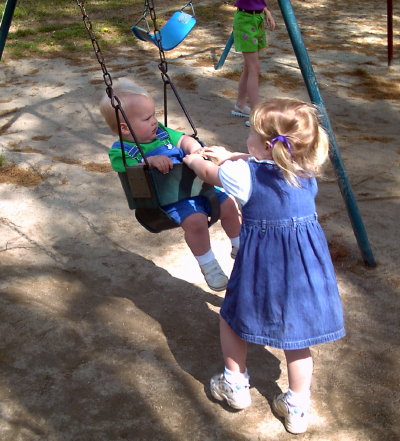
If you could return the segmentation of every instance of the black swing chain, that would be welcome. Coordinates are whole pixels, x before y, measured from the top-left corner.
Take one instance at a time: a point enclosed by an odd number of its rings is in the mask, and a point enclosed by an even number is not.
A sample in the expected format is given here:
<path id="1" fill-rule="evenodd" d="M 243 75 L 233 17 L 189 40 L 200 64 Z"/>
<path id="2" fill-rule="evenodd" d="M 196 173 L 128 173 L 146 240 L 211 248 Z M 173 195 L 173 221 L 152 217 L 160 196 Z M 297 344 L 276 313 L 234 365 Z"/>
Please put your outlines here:
<path id="1" fill-rule="evenodd" d="M 197 130 L 182 100 L 181 99 L 175 86 L 168 74 L 168 65 L 162 45 L 162 38 L 160 30 L 158 27 L 156 13 L 153 0 L 145 0 L 145 14 L 149 12 L 153 24 L 154 32 L 154 36 L 159 52 L 160 63 L 158 65 L 164 85 L 164 122 L 165 126 L 168 126 L 167 115 L 168 115 L 167 106 L 167 86 L 170 86 L 184 114 L 192 129 L 193 133 L 191 136 L 202 144 L 197 135 Z"/>
<path id="2" fill-rule="evenodd" d="M 123 161 L 125 168 L 127 167 L 125 153 L 120 124 L 120 112 L 128 127 L 137 147 L 138 147 L 147 169 L 149 166 L 148 162 L 131 126 L 121 105 L 121 101 L 114 93 L 112 86 L 112 79 L 110 74 L 107 69 L 103 55 L 95 35 L 93 31 L 93 27 L 89 17 L 85 10 L 84 1 L 76 0 L 77 5 L 80 7 L 83 21 L 90 37 L 95 54 L 103 73 L 103 79 L 106 86 L 106 92 L 110 100 L 112 106 L 115 110 L 120 141 Z"/>
<path id="3" fill-rule="evenodd" d="M 162 36 L 157 24 L 157 20 L 156 13 L 153 0 L 146 0 L 147 8 L 150 14 L 151 19 L 153 23 L 154 31 L 154 37 L 157 43 L 159 51 L 160 62 L 158 67 L 159 67 L 162 77 L 169 81 L 170 80 L 167 74 L 168 70 L 168 66 L 163 48 L 162 47 Z"/>
<path id="4" fill-rule="evenodd" d="M 168 126 L 167 121 L 167 98 L 166 93 L 167 85 L 170 86 L 193 131 L 192 137 L 203 144 L 197 136 L 197 130 L 192 120 L 173 83 L 168 74 L 168 66 L 163 48 L 162 49 L 161 33 L 158 27 L 156 13 L 153 0 L 145 0 L 145 8 L 144 15 L 149 11 L 151 19 L 153 23 L 155 37 L 159 51 L 160 63 L 158 65 L 164 85 L 164 120 L 165 126 Z M 121 102 L 112 89 L 112 78 L 106 67 L 104 58 L 94 33 L 92 24 L 88 15 L 85 9 L 84 2 L 80 0 L 75 0 L 81 10 L 83 21 L 90 37 L 94 51 L 103 73 L 103 77 L 106 87 L 106 92 L 111 101 L 111 104 L 115 110 L 118 123 L 119 123 L 119 114 L 118 110 L 120 111 L 144 160 L 146 166 L 149 166 L 148 162 L 143 153 L 141 148 L 121 106 Z M 122 148 L 122 153 L 124 165 L 126 166 L 125 152 Z M 120 133 L 121 145 L 123 145 Z"/>

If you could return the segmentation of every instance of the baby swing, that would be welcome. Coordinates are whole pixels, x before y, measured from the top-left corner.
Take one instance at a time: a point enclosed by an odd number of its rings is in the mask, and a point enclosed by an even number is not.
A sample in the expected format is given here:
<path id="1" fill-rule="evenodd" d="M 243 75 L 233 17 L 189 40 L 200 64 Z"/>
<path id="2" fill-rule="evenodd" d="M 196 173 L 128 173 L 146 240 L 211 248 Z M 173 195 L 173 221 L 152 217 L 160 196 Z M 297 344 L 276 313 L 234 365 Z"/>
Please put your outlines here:
<path id="1" fill-rule="evenodd" d="M 84 22 L 90 37 L 98 61 L 102 69 L 107 94 L 115 111 L 118 124 L 122 157 L 125 168 L 125 172 L 118 173 L 130 209 L 135 210 L 135 216 L 139 223 L 149 231 L 155 233 L 174 228 L 179 227 L 162 208 L 162 206 L 190 197 L 201 195 L 207 198 L 211 207 L 211 215 L 209 219 L 209 226 L 216 222 L 219 218 L 220 209 L 218 200 L 213 186 L 203 182 L 197 177 L 193 171 L 183 164 L 175 164 L 169 173 L 165 175 L 161 173 L 156 169 L 150 167 L 133 130 L 125 114 L 118 96 L 113 93 L 111 76 L 105 65 L 104 58 L 94 34 L 91 22 L 86 12 L 82 1 L 76 0 L 81 10 Z M 164 125 L 167 126 L 167 86 L 170 86 L 184 113 L 193 131 L 192 136 L 202 144 L 197 135 L 197 131 L 175 87 L 167 73 L 168 68 L 161 42 L 162 38 L 156 24 L 156 16 L 152 0 L 145 0 L 146 4 L 149 8 L 154 26 L 154 34 L 159 47 L 160 62 L 159 67 L 164 85 Z M 127 166 L 123 141 L 120 126 L 120 115 L 124 119 L 136 144 L 145 163 L 134 166 Z"/>
<path id="2" fill-rule="evenodd" d="M 151 42 L 165 51 L 168 51 L 173 49 L 183 41 L 193 28 L 196 23 L 194 8 L 192 2 L 190 1 L 178 11 L 173 14 L 166 23 L 159 31 L 159 33 L 151 33 L 147 17 L 149 11 L 153 22 L 155 17 L 154 12 L 154 8 L 152 0 L 145 0 L 144 12 L 143 12 L 142 16 L 131 29 L 134 35 L 141 40 Z M 192 15 L 182 11 L 188 7 L 191 7 Z M 137 25 L 143 21 L 146 29 L 144 29 Z"/>

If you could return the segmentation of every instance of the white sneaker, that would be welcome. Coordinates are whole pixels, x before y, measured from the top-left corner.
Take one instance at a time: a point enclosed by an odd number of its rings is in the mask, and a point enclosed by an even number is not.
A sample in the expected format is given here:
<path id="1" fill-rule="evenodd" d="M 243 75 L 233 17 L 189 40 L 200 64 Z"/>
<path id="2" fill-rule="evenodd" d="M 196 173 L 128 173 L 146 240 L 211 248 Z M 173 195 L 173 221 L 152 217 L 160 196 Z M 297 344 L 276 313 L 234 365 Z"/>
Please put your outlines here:
<path id="1" fill-rule="evenodd" d="M 222 291 L 226 289 L 228 282 L 228 278 L 223 271 L 220 266 L 216 259 L 213 259 L 212 261 L 206 264 L 200 266 L 201 270 L 208 285 L 212 290 L 217 291 Z"/>
<path id="2" fill-rule="evenodd" d="M 225 400 L 232 408 L 240 410 L 249 407 L 251 404 L 251 397 L 249 387 L 249 385 L 243 386 L 234 385 L 227 382 L 225 378 L 223 373 L 213 376 L 210 381 L 210 388 L 212 396 L 217 400 L 221 401 Z"/>
<path id="3" fill-rule="evenodd" d="M 232 246 L 231 254 L 231 258 L 234 259 L 235 259 L 239 250 L 239 248 L 234 246 Z"/>
<path id="4" fill-rule="evenodd" d="M 306 410 L 292 405 L 286 401 L 286 395 L 287 394 L 283 393 L 274 398 L 272 405 L 274 411 L 280 416 L 284 418 L 284 424 L 287 431 L 293 434 L 298 434 L 306 432 L 308 425 L 309 409 Z"/>
<path id="5" fill-rule="evenodd" d="M 231 112 L 232 115 L 235 116 L 244 117 L 248 118 L 250 114 L 251 110 L 249 106 L 246 105 L 242 108 L 241 108 L 235 104 L 234 108 Z"/>
<path id="6" fill-rule="evenodd" d="M 248 119 L 246 122 L 245 120 L 245 125 L 246 127 L 250 127 L 250 122 Z"/>

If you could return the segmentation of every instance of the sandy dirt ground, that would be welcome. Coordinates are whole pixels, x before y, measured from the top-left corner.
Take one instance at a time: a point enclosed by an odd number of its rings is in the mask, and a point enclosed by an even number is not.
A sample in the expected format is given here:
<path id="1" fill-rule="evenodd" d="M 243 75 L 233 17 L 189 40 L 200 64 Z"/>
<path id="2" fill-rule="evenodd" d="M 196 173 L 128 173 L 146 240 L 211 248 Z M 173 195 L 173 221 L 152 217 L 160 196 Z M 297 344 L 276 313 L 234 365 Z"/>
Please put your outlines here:
<path id="1" fill-rule="evenodd" d="M 223 368 L 218 336 L 218 311 L 224 296 L 209 290 L 178 229 L 154 235 L 141 228 L 129 210 L 117 177 L 108 164 L 107 149 L 113 140 L 96 107 L 104 88 L 101 71 L 92 52 L 85 58 L 73 61 L 65 58 L 8 60 L 4 55 L 0 73 L 0 111 L 1 155 L 5 162 L 0 169 L 0 440 L 6 441 L 279 441 L 293 438 L 270 410 L 272 396 L 287 387 L 286 370 L 282 351 L 251 345 L 247 367 L 251 375 L 253 406 L 241 412 L 233 411 L 210 398 L 208 379 Z M 399 263 L 400 259 L 399 223 L 400 97 L 399 44 L 395 45 L 393 67 L 387 67 L 385 2 L 294 1 L 293 4 L 377 264 L 371 269 L 364 265 L 332 166 L 321 181 L 317 208 L 331 247 L 345 311 L 347 336 L 338 342 L 313 347 L 315 367 L 312 414 L 309 431 L 296 439 L 316 441 L 395 441 L 400 439 Z M 241 65 L 241 55 L 231 51 L 222 70 L 215 71 L 213 67 L 231 30 L 212 20 L 199 24 L 182 45 L 167 54 L 170 73 L 204 143 L 217 144 L 244 151 L 247 132 L 243 120 L 230 115 Z M 270 48 L 262 54 L 262 97 L 285 96 L 309 99 L 278 5 L 271 3 L 278 27 L 270 36 Z M 158 113 L 162 119 L 162 84 L 157 67 L 158 52 L 145 43 L 106 56 L 106 63 L 113 77 L 130 76 L 153 93 L 160 105 Z M 218 224 L 210 229 L 214 251 L 226 271 L 231 272 L 230 245 Z M 181 109 L 172 98 L 168 116 L 169 126 L 190 131 Z M 394 12 L 395 30 L 400 28 L 398 5 Z"/>

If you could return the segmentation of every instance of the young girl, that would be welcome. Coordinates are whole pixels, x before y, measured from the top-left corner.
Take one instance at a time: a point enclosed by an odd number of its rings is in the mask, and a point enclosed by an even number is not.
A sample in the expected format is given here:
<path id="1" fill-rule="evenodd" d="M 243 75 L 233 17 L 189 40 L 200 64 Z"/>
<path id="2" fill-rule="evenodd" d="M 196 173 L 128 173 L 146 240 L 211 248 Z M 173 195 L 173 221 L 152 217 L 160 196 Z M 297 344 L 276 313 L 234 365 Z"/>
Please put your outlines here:
<path id="1" fill-rule="evenodd" d="M 221 166 L 203 160 L 200 154 L 191 154 L 183 159 L 205 182 L 221 186 L 241 202 L 243 219 L 239 249 L 220 313 L 220 337 L 225 366 L 224 372 L 211 378 L 211 392 L 214 398 L 227 401 L 232 408 L 242 409 L 250 405 L 249 377 L 246 367 L 247 342 L 270 346 L 284 350 L 287 363 L 289 388 L 287 392 L 279 395 L 273 400 L 273 408 L 279 416 L 284 417 L 286 430 L 293 433 L 304 433 L 307 429 L 313 364 L 309 346 L 336 340 L 345 335 L 342 308 L 333 267 L 325 237 L 315 213 L 315 197 L 317 193 L 316 177 L 328 153 L 328 137 L 319 124 L 315 107 L 307 103 L 291 99 L 275 99 L 258 104 L 250 115 L 251 127 L 247 142 L 249 154 L 231 153 L 221 147 L 208 149 L 207 155 Z"/>
<path id="2" fill-rule="evenodd" d="M 243 71 L 240 78 L 238 88 L 238 94 L 235 106 L 231 113 L 236 116 L 249 117 L 250 109 L 254 107 L 259 101 L 259 74 L 260 70 L 259 61 L 259 51 L 267 46 L 266 27 L 267 25 L 272 32 L 275 28 L 275 22 L 265 0 L 236 0 L 234 4 L 237 8 L 234 16 L 233 31 L 235 50 L 243 53 Z M 246 103 L 248 99 L 250 108 Z M 246 124 L 250 123 L 246 120 Z"/>

